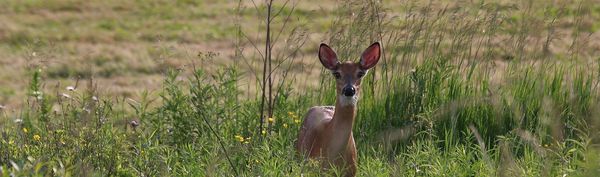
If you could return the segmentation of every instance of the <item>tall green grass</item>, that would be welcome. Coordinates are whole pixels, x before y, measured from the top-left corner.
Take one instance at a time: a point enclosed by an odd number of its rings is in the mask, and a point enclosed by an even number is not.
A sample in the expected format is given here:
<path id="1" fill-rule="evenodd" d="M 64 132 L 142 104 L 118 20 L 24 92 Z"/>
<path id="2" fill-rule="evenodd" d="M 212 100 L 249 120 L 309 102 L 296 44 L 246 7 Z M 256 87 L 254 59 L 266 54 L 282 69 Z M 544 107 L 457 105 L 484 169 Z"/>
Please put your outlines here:
<path id="1" fill-rule="evenodd" d="M 590 176 L 600 174 L 597 137 L 598 123 L 598 78 L 597 65 L 583 49 L 551 54 L 545 46 L 531 41 L 555 38 L 550 30 L 556 27 L 552 19 L 569 18 L 553 12 L 562 9 L 542 2 L 509 5 L 500 3 L 462 4 L 440 8 L 431 4 L 422 5 L 409 2 L 403 8 L 404 16 L 392 16 L 379 1 L 353 1 L 342 4 L 329 36 L 331 44 L 343 58 L 353 60 L 372 41 L 383 41 L 385 55 L 363 85 L 354 134 L 358 147 L 360 176 Z M 320 176 L 339 174 L 337 170 L 322 173 L 317 162 L 300 158 L 293 148 L 303 115 L 313 105 L 332 104 L 335 99 L 334 82 L 328 72 L 322 72 L 320 88 L 301 90 L 285 85 L 276 99 L 269 130 L 257 131 L 260 99 L 240 97 L 241 70 L 235 65 L 210 73 L 195 67 L 191 77 L 182 79 L 179 70 L 171 70 L 166 74 L 163 88 L 157 97 L 147 93 L 140 100 L 104 98 L 95 88 L 93 80 L 72 90 L 44 88 L 44 70 L 33 70 L 29 86 L 28 106 L 17 112 L 1 112 L 0 163 L 3 176 L 53 175 L 62 176 L 114 175 L 119 176 Z M 541 32 L 531 32 L 540 28 L 534 21 L 546 26 Z M 593 65 L 580 65 L 579 61 L 592 61 Z M 205 54 L 203 61 L 218 56 Z M 544 5 L 545 9 L 535 9 L 533 5 Z M 541 16 L 531 16 L 537 13 L 546 14 Z"/>

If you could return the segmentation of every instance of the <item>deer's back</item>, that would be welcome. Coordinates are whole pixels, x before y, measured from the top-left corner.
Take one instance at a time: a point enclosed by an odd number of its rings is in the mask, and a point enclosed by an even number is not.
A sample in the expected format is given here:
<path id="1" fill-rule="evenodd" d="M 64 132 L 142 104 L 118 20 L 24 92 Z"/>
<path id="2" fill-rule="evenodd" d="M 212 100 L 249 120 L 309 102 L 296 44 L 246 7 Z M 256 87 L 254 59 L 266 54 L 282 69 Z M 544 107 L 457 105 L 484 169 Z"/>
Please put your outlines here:
<path id="1" fill-rule="evenodd" d="M 316 106 L 311 108 L 310 108 L 304 119 L 298 138 L 296 146 L 297 150 L 303 155 L 307 155 L 310 157 L 315 157 L 320 155 L 321 151 L 322 143 L 321 141 L 322 137 L 320 137 L 327 123 L 328 123 L 332 120 L 334 111 L 334 106 Z"/>

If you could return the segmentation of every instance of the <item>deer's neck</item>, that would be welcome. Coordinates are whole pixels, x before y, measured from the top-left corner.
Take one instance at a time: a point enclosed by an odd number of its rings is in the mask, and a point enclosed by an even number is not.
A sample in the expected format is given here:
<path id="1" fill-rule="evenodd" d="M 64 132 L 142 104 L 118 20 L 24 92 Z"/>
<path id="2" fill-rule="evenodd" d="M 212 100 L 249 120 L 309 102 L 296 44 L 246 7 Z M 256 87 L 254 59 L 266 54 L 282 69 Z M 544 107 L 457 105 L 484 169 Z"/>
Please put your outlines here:
<path id="1" fill-rule="evenodd" d="M 356 105 L 349 105 L 341 106 L 339 98 L 337 99 L 333 117 L 328 128 L 330 137 L 329 147 L 327 151 L 330 157 L 339 155 L 347 149 L 348 143 L 350 139 L 353 135 L 352 134 L 353 123 L 355 118 L 356 112 Z"/>

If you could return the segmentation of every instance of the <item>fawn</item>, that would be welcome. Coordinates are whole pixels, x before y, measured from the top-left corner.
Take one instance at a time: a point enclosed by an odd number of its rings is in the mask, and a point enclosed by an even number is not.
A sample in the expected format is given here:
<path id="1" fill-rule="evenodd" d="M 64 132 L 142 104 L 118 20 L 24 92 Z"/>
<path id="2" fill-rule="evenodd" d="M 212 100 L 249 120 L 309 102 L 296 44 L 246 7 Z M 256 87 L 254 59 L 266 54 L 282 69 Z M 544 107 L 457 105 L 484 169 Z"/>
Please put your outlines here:
<path id="1" fill-rule="evenodd" d="M 318 53 L 319 59 L 323 66 L 331 71 L 336 80 L 336 93 L 337 97 L 335 106 L 317 106 L 310 108 L 303 121 L 296 146 L 297 151 L 302 155 L 312 158 L 319 158 L 324 169 L 334 166 L 343 169 L 345 176 L 355 176 L 357 168 L 357 152 L 352 132 L 353 123 L 356 116 L 358 96 L 360 89 L 361 80 L 367 73 L 369 69 L 376 65 L 380 57 L 381 50 L 379 42 L 375 42 L 364 51 L 358 63 L 349 61 L 342 63 L 339 62 L 336 54 L 327 44 L 321 44 Z"/>

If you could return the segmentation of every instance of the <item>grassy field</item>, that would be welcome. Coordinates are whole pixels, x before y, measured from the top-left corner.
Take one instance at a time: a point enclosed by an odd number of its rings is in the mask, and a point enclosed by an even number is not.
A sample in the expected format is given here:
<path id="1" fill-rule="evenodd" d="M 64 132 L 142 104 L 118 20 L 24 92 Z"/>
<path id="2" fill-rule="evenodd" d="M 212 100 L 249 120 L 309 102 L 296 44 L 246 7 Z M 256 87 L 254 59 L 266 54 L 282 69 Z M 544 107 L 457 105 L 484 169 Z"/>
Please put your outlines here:
<path id="1" fill-rule="evenodd" d="M 487 2 L 421 1 L 274 1 L 271 28 L 266 27 L 267 9 L 264 1 L 231 1 L 155 0 L 149 1 L 1 0 L 0 19 L 0 173 L 7 176 L 326 176 L 339 174 L 338 170 L 320 171 L 317 162 L 304 160 L 295 153 L 294 144 L 302 119 L 308 108 L 317 105 L 331 105 L 335 102 L 334 78 L 319 64 L 316 53 L 320 42 L 328 42 L 343 60 L 356 60 L 362 51 L 374 41 L 382 41 L 384 56 L 363 83 L 354 133 L 358 151 L 358 176 L 600 176 L 600 108 L 600 56 L 600 3 L 593 1 L 550 1 L 542 0 L 518 2 L 500 0 Z M 271 30 L 273 71 L 272 116 L 261 116 L 261 93 L 267 29 Z"/>
<path id="2" fill-rule="evenodd" d="M 0 104 L 15 108 L 23 106 L 24 89 L 28 83 L 21 81 L 29 77 L 32 69 L 43 68 L 48 87 L 52 87 L 60 83 L 61 87 L 74 84 L 77 77 L 88 78 L 94 76 L 102 92 L 114 96 L 139 98 L 139 93 L 145 89 L 152 91 L 160 90 L 166 70 L 174 68 L 186 68 L 186 76 L 191 75 L 191 63 L 198 60 L 197 54 L 211 52 L 218 53 L 219 57 L 211 63 L 203 64 L 202 68 L 207 69 L 216 68 L 234 63 L 236 48 L 253 48 L 247 41 L 237 42 L 239 28 L 243 28 L 247 38 L 255 42 L 263 41 L 262 12 L 257 12 L 250 1 L 244 1 L 239 11 L 237 1 L 132 1 L 128 2 L 114 1 L 92 1 L 58 0 L 47 1 L 31 0 L 3 0 L 0 9 L 0 69 L 5 72 L 0 72 L 0 94 Z M 313 54 L 305 50 L 314 50 L 313 46 L 324 40 L 322 36 L 327 30 L 333 17 L 328 14 L 334 10 L 336 2 L 323 3 L 314 6 L 314 1 L 302 1 L 294 11 L 294 20 L 289 20 L 292 27 L 302 26 L 311 39 L 307 43 L 314 44 L 303 49 L 302 55 L 312 54 L 302 63 L 313 64 Z M 248 53 L 250 59 L 246 67 L 256 67 L 255 57 L 252 53 Z M 286 12 L 290 12 L 291 8 L 285 8 Z M 287 29 L 282 33 L 290 33 Z"/>

